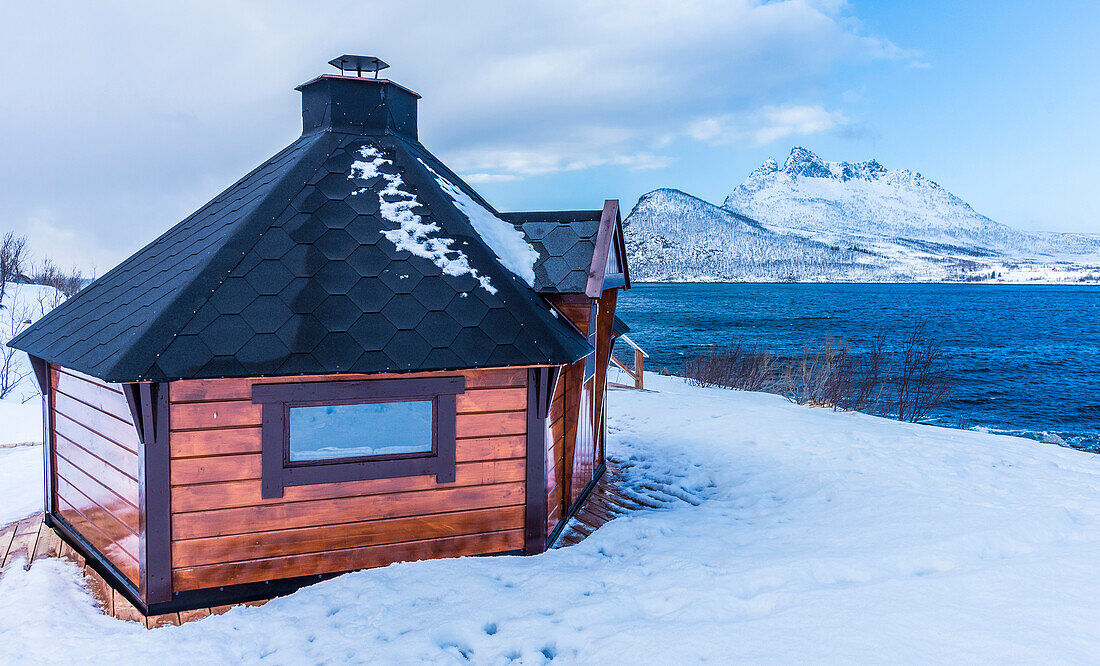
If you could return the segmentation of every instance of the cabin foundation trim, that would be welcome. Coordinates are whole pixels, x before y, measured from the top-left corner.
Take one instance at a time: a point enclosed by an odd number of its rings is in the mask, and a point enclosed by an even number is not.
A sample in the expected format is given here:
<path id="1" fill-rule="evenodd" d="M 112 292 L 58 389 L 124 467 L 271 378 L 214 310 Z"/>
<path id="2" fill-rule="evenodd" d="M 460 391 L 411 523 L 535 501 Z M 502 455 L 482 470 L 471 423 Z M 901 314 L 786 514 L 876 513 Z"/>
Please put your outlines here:
<path id="1" fill-rule="evenodd" d="M 86 540 L 75 527 L 55 512 L 47 512 L 44 516 L 44 523 L 53 530 L 77 552 L 85 558 L 86 563 L 102 576 L 111 587 L 121 593 L 145 615 L 157 614 L 142 600 L 140 592 L 128 578 L 119 570 L 97 549 Z"/>

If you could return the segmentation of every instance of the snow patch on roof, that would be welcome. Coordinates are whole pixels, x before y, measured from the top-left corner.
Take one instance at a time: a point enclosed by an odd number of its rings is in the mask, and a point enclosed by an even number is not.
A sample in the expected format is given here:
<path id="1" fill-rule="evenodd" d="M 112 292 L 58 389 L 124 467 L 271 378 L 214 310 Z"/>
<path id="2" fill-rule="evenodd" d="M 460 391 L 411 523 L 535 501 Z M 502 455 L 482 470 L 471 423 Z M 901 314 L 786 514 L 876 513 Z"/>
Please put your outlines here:
<path id="1" fill-rule="evenodd" d="M 400 250 L 405 250 L 416 256 L 431 260 L 447 275 L 459 276 L 468 274 L 476 279 L 482 288 L 494 295 L 497 291 L 487 276 L 479 274 L 469 263 L 468 257 L 461 251 L 452 247 L 453 239 L 430 235 L 441 233 L 441 228 L 433 222 L 426 222 L 413 209 L 422 205 L 412 193 L 402 189 L 404 184 L 400 174 L 383 172 L 380 167 L 393 164 L 376 147 L 367 145 L 360 148 L 358 153 L 364 159 L 353 161 L 348 179 L 368 179 L 381 176 L 386 182 L 386 187 L 378 192 L 381 214 L 384 219 L 398 225 L 397 229 L 383 230 L 382 234 Z M 365 193 L 369 188 L 362 188 L 353 192 L 353 196 Z"/>
<path id="2" fill-rule="evenodd" d="M 500 218 L 480 204 L 449 180 L 441 176 L 421 159 L 421 164 L 432 174 L 444 192 L 452 198 L 459 209 L 470 221 L 475 230 L 492 250 L 505 267 L 533 288 L 535 279 L 534 266 L 539 257 L 538 253 L 526 240 L 522 233 L 511 224 Z"/>

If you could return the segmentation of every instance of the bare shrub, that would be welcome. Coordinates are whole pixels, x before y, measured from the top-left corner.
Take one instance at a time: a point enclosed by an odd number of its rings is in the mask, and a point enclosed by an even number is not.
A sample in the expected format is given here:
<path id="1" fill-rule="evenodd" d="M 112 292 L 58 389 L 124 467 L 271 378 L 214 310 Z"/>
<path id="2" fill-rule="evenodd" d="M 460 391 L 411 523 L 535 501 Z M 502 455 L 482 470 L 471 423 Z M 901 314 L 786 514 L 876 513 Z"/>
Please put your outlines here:
<path id="1" fill-rule="evenodd" d="M 17 280 L 23 271 L 26 251 L 26 237 L 17 236 L 12 232 L 7 232 L 0 243 L 0 307 L 2 307 L 3 299 L 6 294 L 8 284 Z"/>
<path id="2" fill-rule="evenodd" d="M 941 343 L 929 335 L 927 323 L 921 320 L 903 339 L 899 371 L 894 383 L 894 408 L 898 420 L 917 422 L 924 420 L 938 407 L 949 399 L 955 385 L 946 368 L 946 361 Z"/>
<path id="3" fill-rule="evenodd" d="M 83 280 L 78 270 L 74 268 L 67 273 L 58 268 L 50 259 L 46 258 L 35 268 L 31 277 L 35 284 L 54 287 L 66 297 L 72 296 L 80 290 Z"/>
<path id="4" fill-rule="evenodd" d="M 872 339 L 869 351 L 859 359 L 858 368 L 855 373 L 856 377 L 849 402 L 844 407 L 849 410 L 873 413 L 878 413 L 881 404 L 885 393 L 891 368 L 888 363 L 886 351 L 886 336 L 884 332 L 879 332 Z"/>
<path id="5" fill-rule="evenodd" d="M 29 371 L 19 362 L 20 358 L 16 355 L 22 353 L 5 344 L 24 329 L 31 317 L 32 311 L 30 304 L 14 298 L 12 304 L 0 312 L 0 335 L 3 339 L 4 343 L 0 344 L 0 399 L 7 397 L 29 375 Z"/>
<path id="6" fill-rule="evenodd" d="M 768 391 L 774 380 L 775 357 L 769 352 L 755 347 L 747 347 L 739 340 L 725 347 L 711 350 L 685 361 L 683 374 L 695 385 L 725 387 L 751 391 Z"/>
<path id="7" fill-rule="evenodd" d="M 926 419 L 951 396 L 955 383 L 948 372 L 942 345 L 929 335 L 927 325 L 922 322 L 904 336 L 896 361 L 887 351 L 887 335 L 881 332 L 874 336 L 867 351 L 855 355 L 843 340 L 830 336 L 819 346 L 805 346 L 800 355 L 792 358 L 778 358 L 769 351 L 737 341 L 725 347 L 710 350 L 684 361 L 683 374 L 692 384 L 776 393 L 797 404 L 828 407 L 833 409 L 891 415 L 901 420 L 917 422 Z"/>

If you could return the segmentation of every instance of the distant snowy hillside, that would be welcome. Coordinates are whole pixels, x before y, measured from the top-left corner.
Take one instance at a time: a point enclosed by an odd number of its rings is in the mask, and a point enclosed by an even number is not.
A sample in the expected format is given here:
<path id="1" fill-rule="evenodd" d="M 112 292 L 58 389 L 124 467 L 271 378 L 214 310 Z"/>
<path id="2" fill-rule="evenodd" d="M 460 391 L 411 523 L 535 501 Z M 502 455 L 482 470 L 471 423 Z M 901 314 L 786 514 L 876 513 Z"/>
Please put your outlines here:
<path id="1" fill-rule="evenodd" d="M 857 281 L 965 280 L 999 277 L 1015 281 L 1088 279 L 1100 263 L 1100 236 L 1022 232 L 975 212 L 966 202 L 917 172 L 887 169 L 875 160 L 854 163 L 824 161 L 806 148 L 795 147 L 782 167 L 770 158 L 729 195 L 721 208 L 675 190 L 657 190 L 643 196 L 629 217 L 632 268 L 640 280 L 750 280 Z"/>
<path id="2" fill-rule="evenodd" d="M 627 229 L 625 238 L 632 272 L 641 279 L 661 281 L 724 281 L 826 279 L 855 274 L 862 279 L 874 279 L 878 271 L 868 255 L 860 251 L 833 246 L 795 235 L 777 233 L 750 219 L 674 189 L 659 189 L 643 196 L 626 220 Z"/>

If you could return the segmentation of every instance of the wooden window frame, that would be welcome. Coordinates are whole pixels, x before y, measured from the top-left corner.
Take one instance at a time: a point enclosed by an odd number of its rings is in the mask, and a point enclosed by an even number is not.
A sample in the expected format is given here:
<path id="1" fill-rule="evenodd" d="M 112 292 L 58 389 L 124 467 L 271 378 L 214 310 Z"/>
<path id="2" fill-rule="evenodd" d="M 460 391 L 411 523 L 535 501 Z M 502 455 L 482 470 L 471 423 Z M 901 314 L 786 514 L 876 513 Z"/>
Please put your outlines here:
<path id="1" fill-rule="evenodd" d="M 264 499 L 282 498 L 285 487 L 411 476 L 434 475 L 439 484 L 455 481 L 455 425 L 457 414 L 457 395 L 464 393 L 466 378 L 459 376 L 415 379 L 384 379 L 360 381 L 332 381 L 252 384 L 252 402 L 262 406 L 262 471 L 261 494 Z M 430 452 L 409 453 L 310 461 L 290 461 L 289 411 L 292 407 L 390 403 L 409 401 L 432 401 L 432 448 Z"/>

